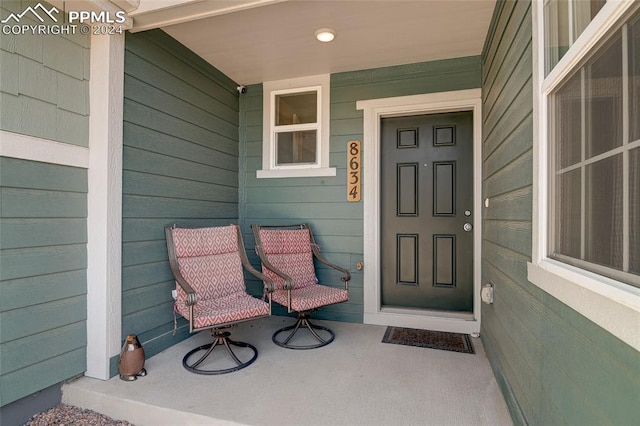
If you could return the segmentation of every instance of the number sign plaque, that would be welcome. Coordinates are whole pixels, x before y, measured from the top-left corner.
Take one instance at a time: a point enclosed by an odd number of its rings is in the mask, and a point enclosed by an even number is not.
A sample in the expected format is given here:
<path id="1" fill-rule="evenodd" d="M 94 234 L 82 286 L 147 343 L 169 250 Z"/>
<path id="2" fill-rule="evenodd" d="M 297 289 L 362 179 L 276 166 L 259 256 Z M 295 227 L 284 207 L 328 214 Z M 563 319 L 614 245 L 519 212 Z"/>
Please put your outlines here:
<path id="1" fill-rule="evenodd" d="M 347 200 L 350 202 L 359 202 L 361 198 L 361 160 L 360 141 L 349 141 L 347 144 Z"/>

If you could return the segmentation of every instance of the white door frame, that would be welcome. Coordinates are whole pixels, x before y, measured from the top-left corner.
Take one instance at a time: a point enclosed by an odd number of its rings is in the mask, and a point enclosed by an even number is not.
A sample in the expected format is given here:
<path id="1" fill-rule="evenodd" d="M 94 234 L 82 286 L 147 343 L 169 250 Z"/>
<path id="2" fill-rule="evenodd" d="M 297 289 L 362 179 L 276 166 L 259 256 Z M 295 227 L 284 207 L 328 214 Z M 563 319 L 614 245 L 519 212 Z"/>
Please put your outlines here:
<path id="1" fill-rule="evenodd" d="M 364 112 L 363 155 L 363 201 L 364 219 L 363 223 L 364 261 L 363 279 L 364 303 L 364 323 L 369 324 L 386 325 L 471 334 L 479 334 L 481 309 L 480 295 L 481 281 L 481 216 L 482 200 L 482 112 L 481 89 L 465 90 L 408 96 L 357 101 L 356 108 Z M 431 310 L 381 308 L 380 284 L 380 120 L 385 117 L 404 116 L 435 113 L 456 112 L 460 111 L 473 111 L 473 162 L 474 198 L 473 202 L 474 248 L 473 276 L 474 284 L 473 313 L 453 313 Z"/>

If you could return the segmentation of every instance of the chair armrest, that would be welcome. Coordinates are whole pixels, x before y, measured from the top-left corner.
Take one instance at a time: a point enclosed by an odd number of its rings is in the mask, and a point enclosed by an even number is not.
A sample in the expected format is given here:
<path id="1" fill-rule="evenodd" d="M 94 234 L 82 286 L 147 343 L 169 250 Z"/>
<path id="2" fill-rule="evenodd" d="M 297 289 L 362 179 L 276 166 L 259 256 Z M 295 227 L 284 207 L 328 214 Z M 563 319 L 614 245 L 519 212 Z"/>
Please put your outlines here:
<path id="1" fill-rule="evenodd" d="M 177 261 L 177 257 L 171 231 L 171 227 L 166 227 L 165 230 L 170 268 L 174 276 L 175 280 L 182 289 L 187 295 L 186 305 L 191 306 L 197 304 L 197 294 L 182 275 L 180 272 Z"/>
<path id="2" fill-rule="evenodd" d="M 263 265 L 263 267 L 268 269 L 280 277 L 285 280 L 284 288 L 287 292 L 287 303 L 286 305 L 288 313 L 294 312 L 291 307 L 292 294 L 292 290 L 294 286 L 293 281 L 291 277 L 272 265 L 267 259 L 261 247 L 257 246 L 256 248 Z M 274 284 L 274 290 L 275 288 L 275 282 Z"/>
<path id="3" fill-rule="evenodd" d="M 196 304 L 198 300 L 197 294 L 180 273 L 179 271 L 174 271 L 174 275 L 175 279 L 178 284 L 187 295 L 186 304 L 187 306 L 191 306 Z"/>
<path id="4" fill-rule="evenodd" d="M 238 237 L 238 241 L 239 251 L 242 263 L 244 268 L 250 273 L 262 281 L 264 286 L 264 291 L 267 293 L 272 293 L 275 289 L 275 284 L 273 280 L 261 272 L 254 268 L 249 261 L 247 256 L 246 251 L 243 240 L 241 236 L 241 231 L 239 226 L 235 225 Z"/>
<path id="5" fill-rule="evenodd" d="M 270 293 L 275 290 L 275 284 L 273 280 L 261 272 L 256 269 L 247 261 L 246 265 L 243 258 L 243 264 L 246 270 L 264 283 L 264 288 L 265 292 Z"/>
<path id="6" fill-rule="evenodd" d="M 345 287 L 346 289 L 351 278 L 351 275 L 349 270 L 341 267 L 330 262 L 322 256 L 316 244 L 312 244 L 312 250 L 314 255 L 318 260 L 320 262 L 325 265 L 330 267 L 342 273 L 341 281 L 345 282 Z"/>
<path id="7" fill-rule="evenodd" d="M 290 290 L 293 289 L 293 282 L 291 277 L 286 274 L 282 271 L 272 265 L 269 261 L 262 247 L 258 242 L 260 241 L 259 236 L 259 227 L 256 225 L 252 225 L 253 234 L 257 243 L 255 249 L 264 267 L 265 267 L 277 275 L 285 281 L 284 289 L 289 290 L 289 296 L 290 294 Z M 274 284 L 274 290 L 275 288 L 275 282 Z"/>
<path id="8" fill-rule="evenodd" d="M 267 256 L 260 255 L 261 261 L 264 266 L 265 267 L 280 277 L 285 281 L 284 289 L 289 290 L 293 289 L 293 282 L 291 277 L 271 264 L 266 257 Z"/>

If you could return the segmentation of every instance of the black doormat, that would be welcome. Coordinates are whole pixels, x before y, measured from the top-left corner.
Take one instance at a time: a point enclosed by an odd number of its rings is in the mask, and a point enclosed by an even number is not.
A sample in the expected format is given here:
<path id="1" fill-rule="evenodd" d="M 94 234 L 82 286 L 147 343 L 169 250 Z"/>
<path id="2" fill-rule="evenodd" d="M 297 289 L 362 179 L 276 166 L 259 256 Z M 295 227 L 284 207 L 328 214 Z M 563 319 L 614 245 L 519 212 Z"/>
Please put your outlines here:
<path id="1" fill-rule="evenodd" d="M 469 334 L 464 334 L 434 331 L 395 327 L 388 327 L 382 340 L 383 343 L 388 343 L 428 348 L 473 354 L 475 353 Z"/>

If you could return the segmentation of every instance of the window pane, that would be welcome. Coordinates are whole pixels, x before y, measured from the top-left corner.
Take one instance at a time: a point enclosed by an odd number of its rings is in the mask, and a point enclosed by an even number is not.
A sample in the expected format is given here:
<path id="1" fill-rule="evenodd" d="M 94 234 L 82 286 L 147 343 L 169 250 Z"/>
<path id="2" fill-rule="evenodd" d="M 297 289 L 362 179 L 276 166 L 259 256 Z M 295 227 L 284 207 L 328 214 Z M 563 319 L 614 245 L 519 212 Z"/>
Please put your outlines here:
<path id="1" fill-rule="evenodd" d="M 605 4 L 607 0 L 549 0 L 545 2 L 544 11 L 545 39 L 545 75 L 547 75 L 565 54 L 569 48 L 581 34 L 596 15 Z"/>
<path id="2" fill-rule="evenodd" d="M 622 49 L 621 38 L 619 35 L 610 43 L 586 65 L 587 87 L 586 112 L 587 116 L 586 153 L 587 159 L 622 145 Z"/>
<path id="3" fill-rule="evenodd" d="M 277 95 L 275 100 L 276 106 L 276 126 L 284 125 L 314 123 L 317 121 L 317 91 L 282 95 Z"/>
<path id="4" fill-rule="evenodd" d="M 581 83 L 580 74 L 579 72 L 559 88 L 555 98 L 555 110 L 556 136 L 555 134 L 557 167 L 561 169 L 577 163 L 581 160 Z"/>
<path id="5" fill-rule="evenodd" d="M 549 0 L 544 7 L 545 37 L 545 75 L 547 75 L 565 54 L 570 46 L 569 31 L 569 15 L 568 0 Z"/>
<path id="6" fill-rule="evenodd" d="M 630 151 L 629 156 L 630 183 L 629 187 L 630 195 L 630 204 L 629 208 L 630 224 L 630 271 L 640 275 L 640 147 Z"/>
<path id="7" fill-rule="evenodd" d="M 586 223 L 585 260 L 617 269 L 622 270 L 623 258 L 622 244 L 623 238 L 623 224 L 622 153 L 586 166 Z"/>
<path id="8" fill-rule="evenodd" d="M 640 139 L 640 51 L 640 18 L 638 18 L 630 25 L 629 38 L 629 61 L 630 73 L 629 77 L 630 97 L 630 126 L 630 132 L 631 142 Z"/>
<path id="9" fill-rule="evenodd" d="M 307 131 L 287 132 L 278 133 L 276 136 L 276 165 L 298 164 L 305 163 L 305 164 L 316 163 L 316 159 L 317 139 L 316 130 L 311 130 Z"/>
<path id="10" fill-rule="evenodd" d="M 606 0 L 574 0 L 573 4 L 574 28 L 573 35 L 574 33 L 574 41 L 580 35 L 606 2 Z"/>
<path id="11" fill-rule="evenodd" d="M 561 254 L 579 259 L 581 256 L 581 169 L 576 169 L 572 171 L 565 173 L 558 177 L 556 192 L 557 205 L 556 208 L 557 213 L 556 222 L 556 230 L 557 234 L 555 252 Z"/>

